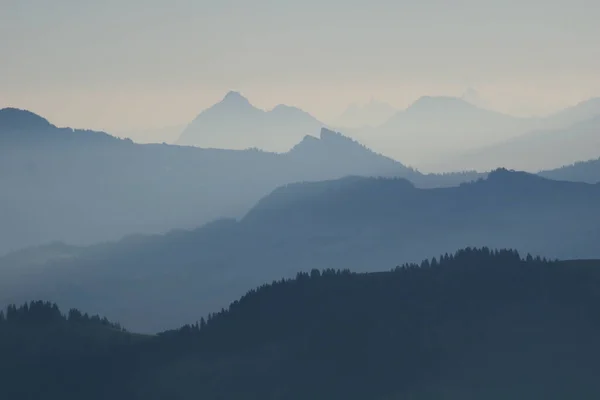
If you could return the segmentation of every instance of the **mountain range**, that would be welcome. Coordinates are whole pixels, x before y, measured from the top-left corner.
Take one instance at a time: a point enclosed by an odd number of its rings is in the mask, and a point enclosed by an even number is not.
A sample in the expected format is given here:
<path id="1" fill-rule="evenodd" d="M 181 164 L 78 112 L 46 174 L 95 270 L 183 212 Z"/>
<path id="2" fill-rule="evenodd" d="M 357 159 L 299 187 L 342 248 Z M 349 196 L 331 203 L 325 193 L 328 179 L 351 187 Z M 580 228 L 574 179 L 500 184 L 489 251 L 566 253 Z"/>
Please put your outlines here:
<path id="1" fill-rule="evenodd" d="M 0 186 L 5 194 L 0 200 L 3 223 L 0 227 L 0 253 L 59 240 L 72 244 L 85 245 L 118 238 L 132 233 L 157 233 L 180 228 L 192 229 L 219 217 L 240 217 L 262 197 L 280 185 L 294 182 L 341 178 L 348 175 L 405 177 L 422 187 L 454 185 L 479 176 L 469 173 L 438 175 L 424 175 L 396 161 L 373 152 L 347 137 L 325 129 L 321 130 L 319 137 L 305 136 L 286 153 L 270 153 L 257 150 L 226 150 L 152 144 L 143 145 L 116 138 L 105 133 L 57 127 L 38 115 L 18 109 L 2 109 L 0 113 Z"/>
<path id="2" fill-rule="evenodd" d="M 489 169 L 501 164 L 511 168 L 530 171 L 537 171 L 551 169 L 557 165 L 566 165 L 585 160 L 598 158 L 600 150 L 600 103 L 598 104 L 599 115 L 562 129 L 547 129 L 530 132 L 500 143 L 461 154 L 446 163 L 446 167 L 452 166 L 459 169 L 468 166 L 476 166 L 483 170 Z M 563 115 L 558 115 L 556 119 L 562 119 Z"/>
<path id="3" fill-rule="evenodd" d="M 0 304 L 19 303 L 28 299 L 39 298 L 105 315 L 138 331 L 153 332 L 191 320 L 196 315 L 219 309 L 254 286 L 313 267 L 321 269 L 339 265 L 357 271 L 378 271 L 392 265 L 419 260 L 429 254 L 451 252 L 454 248 L 473 246 L 505 247 L 561 259 L 600 257 L 597 244 L 600 239 L 600 185 L 550 180 L 526 173 L 496 170 L 485 179 L 448 188 L 419 189 L 405 179 L 349 177 L 338 180 L 285 185 L 263 198 L 241 220 L 223 219 L 191 231 L 174 231 L 166 235 L 132 236 L 117 242 L 82 248 L 57 245 L 10 255 L 0 260 Z M 143 309 L 152 309 L 149 315 Z"/>
<path id="4" fill-rule="evenodd" d="M 555 169 L 541 171 L 538 175 L 551 179 L 569 181 L 576 181 L 590 183 L 600 183 L 600 158 L 578 162 Z"/>
<path id="5" fill-rule="evenodd" d="M 462 99 L 451 97 L 422 97 L 405 110 L 398 112 L 382 125 L 373 129 L 351 132 L 353 136 L 375 150 L 426 170 L 441 171 L 466 169 L 484 171 L 502 166 L 515 169 L 522 169 L 534 172 L 555 166 L 598 157 L 591 149 L 598 148 L 597 119 L 600 115 L 600 99 L 594 98 L 544 118 L 519 118 L 480 108 Z M 570 145 L 563 154 L 560 146 L 564 141 L 557 140 L 554 136 L 573 137 Z M 539 154 L 531 152 L 538 148 L 542 149 Z"/>
<path id="6" fill-rule="evenodd" d="M 256 108 L 244 97 L 240 93 L 231 91 L 218 103 L 200 113 L 183 131 L 176 144 L 191 145 L 204 148 L 242 149 L 257 148 L 266 151 L 283 153 L 287 151 L 306 135 L 320 130 L 325 125 L 309 114 L 295 107 L 279 105 L 271 110 L 267 111 Z"/>
<path id="7" fill-rule="evenodd" d="M 321 127 L 319 136 L 302 135 L 285 152 L 211 149 L 183 146 L 139 144 L 101 132 L 60 128 L 32 112 L 14 109 L 0 109 L 0 252 L 21 248 L 0 257 L 0 391 L 6 398 L 117 399 L 191 398 L 215 399 L 392 399 L 598 398 L 598 382 L 600 279 L 600 159 L 596 159 L 597 117 L 588 118 L 594 107 L 584 106 L 554 117 L 562 122 L 585 118 L 566 129 L 538 127 L 536 133 L 524 134 L 489 152 L 482 160 L 493 164 L 495 151 L 516 158 L 569 160 L 568 165 L 534 174 L 500 168 L 487 173 L 422 174 L 339 133 Z M 468 119 L 474 108 L 453 99 L 424 99 L 388 123 L 409 126 L 435 109 L 442 121 Z M 482 118 L 504 127 L 513 126 L 504 116 L 476 109 Z M 239 94 L 231 94 L 223 103 L 238 105 L 257 121 Z M 267 118 L 269 124 L 287 111 L 272 111 Z M 591 160 L 571 164 L 582 153 Z M 297 109 L 279 121 L 299 117 Z M 54 301 L 70 310 L 63 315 Z"/>
<path id="8" fill-rule="evenodd" d="M 365 143 L 370 146 L 385 146 L 388 150 L 388 154 L 405 159 L 413 165 L 421 165 L 443 156 L 468 149 L 476 149 L 486 144 L 523 133 L 535 126 L 533 121 L 517 118 L 477 107 L 461 99 L 453 97 L 434 97 L 426 96 L 417 100 L 406 109 L 398 112 L 382 125 L 363 134 L 371 139 Z"/>
<path id="9" fill-rule="evenodd" d="M 425 170 L 440 171 L 474 170 L 485 171 L 501 166 L 533 172 L 565 164 L 598 157 L 591 149 L 597 148 L 597 135 L 581 133 L 582 129 L 597 132 L 595 118 L 600 116 L 600 98 L 593 98 L 545 117 L 521 118 L 486 109 L 468 102 L 475 94 L 468 92 L 462 97 L 422 96 L 404 110 L 394 110 L 389 104 L 373 101 L 363 106 L 351 105 L 335 123 L 338 129 L 380 153 Z M 309 114 L 295 107 L 280 105 L 269 111 L 256 108 L 238 92 L 230 92 L 218 103 L 199 114 L 182 133 L 177 143 L 201 147 L 237 149 L 257 148 L 278 152 L 286 152 L 306 135 L 317 131 L 326 125 Z M 553 149 L 568 139 L 557 142 L 556 136 L 576 137 L 565 152 L 554 157 Z M 537 147 L 542 148 L 533 159 L 528 154 Z M 367 124 L 358 123 L 369 120 Z"/>

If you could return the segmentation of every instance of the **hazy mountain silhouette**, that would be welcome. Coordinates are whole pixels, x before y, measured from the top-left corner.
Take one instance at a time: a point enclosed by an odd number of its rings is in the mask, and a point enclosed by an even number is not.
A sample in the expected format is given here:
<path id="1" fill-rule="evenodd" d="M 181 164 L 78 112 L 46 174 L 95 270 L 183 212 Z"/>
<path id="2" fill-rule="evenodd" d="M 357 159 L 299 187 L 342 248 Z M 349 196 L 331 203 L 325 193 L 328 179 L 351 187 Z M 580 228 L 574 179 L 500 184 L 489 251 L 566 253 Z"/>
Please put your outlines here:
<path id="1" fill-rule="evenodd" d="M 570 130 L 573 125 L 583 124 L 600 115 L 600 99 L 594 98 L 546 117 L 520 118 L 485 109 L 476 92 L 469 90 L 460 98 L 444 96 L 425 96 L 418 99 L 405 110 L 395 111 L 387 104 L 373 101 L 364 106 L 352 105 L 336 123 L 344 131 L 378 152 L 412 165 L 435 171 L 478 170 L 482 171 L 501 166 L 530 170 L 525 156 L 506 158 L 505 154 L 489 157 L 486 153 L 476 157 L 471 155 L 492 146 L 504 146 L 513 140 L 523 140 L 539 131 L 558 130 Z M 325 125 L 299 108 L 280 105 L 269 111 L 258 109 L 239 93 L 230 91 L 222 101 L 202 112 L 183 132 L 177 143 L 207 148 L 241 149 L 256 148 L 269 151 L 286 152 L 306 135 L 316 131 Z M 574 154 L 553 161 L 548 160 L 536 169 L 546 169 L 560 165 L 590 158 L 589 154 L 572 149 Z M 371 115 L 374 122 L 367 124 L 353 121 L 368 120 Z M 514 165 L 508 165 L 504 162 L 514 161 Z"/>
<path id="2" fill-rule="evenodd" d="M 594 159 L 600 156 L 600 115 L 591 119 L 580 122 L 566 129 L 541 130 L 528 133 L 496 145 L 490 146 L 465 153 L 449 161 L 440 167 L 467 168 L 481 170 L 488 170 L 496 166 L 501 165 L 511 168 L 525 170 L 533 172 L 550 169 L 558 165 L 572 164 L 582 160 Z"/>
<path id="3" fill-rule="evenodd" d="M 27 110 L 12 108 L 0 109 L 0 141 L 1 145 L 0 152 L 5 159 L 0 159 L 0 163 L 9 159 L 17 158 L 22 155 L 24 150 L 31 150 L 38 153 L 45 148 L 53 152 L 57 146 L 62 146 L 66 149 L 73 146 L 84 146 L 89 147 L 106 145 L 110 147 L 119 145 L 128 146 L 133 143 L 129 139 L 121 140 L 105 133 L 87 130 L 74 130 L 70 128 L 60 128 L 52 124 L 44 118 Z"/>
<path id="4" fill-rule="evenodd" d="M 584 121 L 590 120 L 600 116 L 600 98 L 592 98 L 555 113 L 543 119 L 544 121 L 543 126 L 548 129 L 555 128 L 566 128 Z"/>
<path id="5" fill-rule="evenodd" d="M 405 110 L 399 111 L 380 127 L 357 134 L 368 146 L 395 158 L 399 158 L 412 165 L 428 166 L 444 156 L 469 149 L 475 148 L 523 133 L 535 127 L 536 121 L 506 115 L 477 107 L 460 98 L 450 97 L 436 97 L 426 96 L 417 100 Z"/>
<path id="6" fill-rule="evenodd" d="M 475 101 L 475 94 L 467 92 L 462 98 L 438 96 L 427 96 L 420 98 L 405 110 L 399 111 L 384 124 L 375 128 L 347 131 L 372 149 L 412 165 L 416 165 L 422 168 L 438 171 L 459 170 L 463 169 L 484 171 L 501 166 L 529 170 L 527 162 L 530 157 L 507 155 L 508 150 L 498 155 L 493 155 L 482 151 L 496 146 L 503 147 L 508 143 L 524 141 L 538 132 L 560 130 L 566 131 L 583 129 L 587 125 L 593 125 L 595 117 L 600 116 L 600 100 L 594 98 L 546 117 L 519 118 L 488 110 L 466 100 Z M 576 143 L 572 143 L 568 155 L 552 159 L 545 157 L 545 164 L 536 169 L 547 169 L 559 165 L 587 159 L 598 156 L 575 148 Z M 589 149 L 590 143 L 580 145 Z"/>
<path id="7" fill-rule="evenodd" d="M 29 111 L 15 108 L 4 108 L 0 110 L 0 127 L 1 131 L 4 135 L 26 130 L 35 130 L 39 129 L 41 130 L 55 127 L 42 117 Z"/>
<path id="8" fill-rule="evenodd" d="M 256 108 L 244 97 L 240 93 L 231 91 L 221 101 L 199 114 L 182 133 L 176 144 L 191 145 L 206 148 L 242 149 L 257 148 L 267 151 L 286 152 L 306 135 L 321 129 L 325 125 L 309 114 L 297 108 L 283 105 L 279 105 L 270 111 L 266 111 Z"/>
<path id="9" fill-rule="evenodd" d="M 355 103 L 350 105 L 335 121 L 336 126 L 347 128 L 354 128 L 375 127 L 381 125 L 399 111 L 387 103 L 371 99 L 368 103 L 361 105 Z"/>
<path id="10" fill-rule="evenodd" d="M 0 226 L 0 253 L 59 240 L 71 244 L 85 244 L 116 239 L 130 233 L 156 233 L 178 228 L 194 228 L 218 217 L 240 217 L 263 196 L 279 186 L 291 182 L 341 178 L 346 175 L 399 176 L 409 178 L 420 186 L 446 186 L 477 178 L 476 174 L 459 174 L 439 176 L 425 176 L 397 162 L 376 154 L 357 143 L 323 129 L 320 138 L 306 138 L 289 153 L 278 154 L 252 150 L 244 151 L 209 149 L 152 144 L 140 145 L 99 132 L 58 128 L 32 113 L 11 109 L 1 111 L 0 120 L 0 185 L 4 191 L 0 201 L 3 222 Z M 288 113 L 288 109 L 281 108 L 277 113 Z"/>
<path id="11" fill-rule="evenodd" d="M 600 261 L 550 261 L 511 250 L 468 249 L 400 266 L 389 272 L 357 274 L 341 268 L 315 269 L 253 288 L 225 309 L 207 315 L 198 311 L 195 319 L 182 327 L 151 336 L 127 333 L 120 325 L 73 308 L 63 315 L 55 304 L 36 301 L 0 310 L 0 366 L 3 395 L 12 400 L 47 398 L 104 400 L 159 399 L 349 399 L 363 400 L 418 399 L 592 399 L 600 396 L 598 359 L 600 355 L 597 287 L 600 283 Z M 149 303 L 142 311 L 151 316 L 155 311 Z"/>
<path id="12" fill-rule="evenodd" d="M 547 180 L 527 173 L 495 170 L 486 179 L 452 188 L 419 189 L 404 179 L 393 179 L 349 177 L 339 180 L 285 185 L 264 198 L 240 220 L 223 219 L 192 231 L 177 231 L 164 235 L 132 237 L 117 243 L 75 249 L 70 259 L 60 247 L 60 259 L 41 266 L 5 259 L 0 260 L 0 303 L 21 302 L 31 298 L 42 298 L 105 315 L 136 330 L 153 331 L 180 324 L 210 310 L 219 309 L 251 287 L 310 268 L 326 268 L 337 265 L 359 271 L 375 271 L 407 261 L 416 261 L 432 253 L 444 253 L 460 247 L 490 245 L 561 258 L 600 258 L 600 185 Z M 143 309 L 152 309 L 152 314 L 143 313 Z"/>
<path id="13" fill-rule="evenodd" d="M 551 179 L 560 180 L 579 182 L 594 183 L 600 182 L 600 158 L 592 160 L 579 162 L 559 168 L 551 170 L 547 170 L 539 172 L 538 175 Z"/>

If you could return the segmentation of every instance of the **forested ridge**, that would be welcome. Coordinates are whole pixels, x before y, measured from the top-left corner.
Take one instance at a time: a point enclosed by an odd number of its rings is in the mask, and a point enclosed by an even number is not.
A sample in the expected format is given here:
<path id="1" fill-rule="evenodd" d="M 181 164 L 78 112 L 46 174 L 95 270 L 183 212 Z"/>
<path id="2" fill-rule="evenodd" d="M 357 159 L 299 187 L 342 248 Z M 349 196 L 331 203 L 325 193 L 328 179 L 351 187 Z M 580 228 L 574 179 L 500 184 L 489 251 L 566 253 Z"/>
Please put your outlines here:
<path id="1" fill-rule="evenodd" d="M 65 316 L 53 303 L 35 302 L 19 307 L 11 306 L 0 316 L 0 387 L 9 399 L 33 398 L 56 399 L 393 399 L 530 399 L 599 398 L 600 384 L 596 378 L 600 372 L 600 261 L 550 261 L 539 257 L 521 256 L 514 250 L 465 249 L 415 264 L 405 264 L 385 273 L 356 273 L 342 269 L 315 270 L 255 288 L 226 308 L 183 327 L 152 336 L 131 334 L 115 323 L 71 309 Z"/>
<path id="2" fill-rule="evenodd" d="M 485 179 L 452 188 L 434 189 L 418 189 L 405 179 L 349 177 L 333 181 L 291 184 L 279 188 L 261 200 L 242 220 L 221 219 L 191 231 L 176 231 L 163 235 L 135 235 L 117 242 L 85 247 L 52 245 L 0 258 L 0 304 L 20 303 L 34 299 L 50 300 L 64 307 L 73 307 L 106 316 L 137 332 L 154 333 L 180 326 L 228 305 L 252 288 L 275 279 L 294 277 L 297 272 L 312 268 L 347 268 L 357 272 L 383 271 L 398 263 L 412 262 L 468 246 L 489 246 L 495 248 L 510 248 L 561 259 L 600 258 L 600 185 L 553 181 L 526 173 L 497 169 Z"/>

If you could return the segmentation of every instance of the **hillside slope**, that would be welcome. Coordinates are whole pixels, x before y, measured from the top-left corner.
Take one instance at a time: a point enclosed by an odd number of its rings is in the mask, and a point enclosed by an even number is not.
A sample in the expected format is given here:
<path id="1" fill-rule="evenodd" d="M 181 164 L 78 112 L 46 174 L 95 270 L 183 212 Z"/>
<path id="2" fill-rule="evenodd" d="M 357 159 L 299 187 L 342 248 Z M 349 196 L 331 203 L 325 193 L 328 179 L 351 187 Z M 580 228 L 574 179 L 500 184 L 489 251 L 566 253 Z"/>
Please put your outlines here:
<path id="1" fill-rule="evenodd" d="M 323 129 L 318 138 L 308 137 L 287 153 L 279 154 L 251 150 L 243 151 L 210 149 L 152 144 L 140 145 L 127 140 L 121 140 L 104 133 L 56 127 L 37 115 L 23 110 L 6 109 L 0 111 L 0 184 L 3 194 L 0 198 L 0 255 L 12 250 L 59 241 L 75 245 L 85 245 L 119 238 L 134 233 L 163 233 L 172 229 L 192 229 L 219 217 L 239 218 L 262 197 L 277 187 L 286 183 L 340 178 L 347 175 L 378 176 L 400 176 L 411 179 L 419 185 L 453 185 L 477 175 L 462 174 L 441 176 L 425 176 L 391 159 L 384 157 L 341 135 Z"/>
<path id="2" fill-rule="evenodd" d="M 316 270 L 255 288 L 220 312 L 212 314 L 191 325 L 152 337 L 135 336 L 119 333 L 120 340 L 95 339 L 82 346 L 73 327 L 48 336 L 43 333 L 56 324 L 38 313 L 18 320 L 12 311 L 8 323 L 0 318 L 0 346 L 9 350 L 0 361 L 2 389 L 15 400 L 35 397 L 42 389 L 46 398 L 139 399 L 263 399 L 267 398 L 302 399 L 451 399 L 594 399 L 600 395 L 599 370 L 600 298 L 600 260 L 551 262 L 529 256 L 522 258 L 515 251 L 466 248 L 457 253 L 402 266 L 390 272 L 358 274 L 336 269 Z M 99 325 L 84 336 L 89 338 L 106 329 Z M 18 329 L 27 336 L 7 336 L 12 329 Z M 36 347 L 14 346 L 18 343 L 38 343 Z"/>
<path id="3" fill-rule="evenodd" d="M 351 177 L 332 181 L 294 184 L 282 187 L 264 198 L 240 221 L 223 219 L 192 231 L 175 231 L 166 235 L 135 236 L 116 243 L 73 249 L 72 253 L 61 246 L 54 249 L 42 248 L 40 258 L 50 262 L 41 263 L 31 254 L 0 260 L 0 303 L 21 302 L 31 298 L 42 298 L 104 315 L 137 330 L 153 332 L 188 321 L 198 314 L 221 308 L 254 286 L 310 268 L 340 266 L 358 271 L 379 271 L 402 262 L 415 261 L 434 253 L 444 253 L 460 247 L 489 245 L 560 258 L 600 258 L 600 185 L 554 181 L 524 173 L 499 170 L 490 174 L 487 179 L 451 188 L 419 189 L 406 180 Z"/>

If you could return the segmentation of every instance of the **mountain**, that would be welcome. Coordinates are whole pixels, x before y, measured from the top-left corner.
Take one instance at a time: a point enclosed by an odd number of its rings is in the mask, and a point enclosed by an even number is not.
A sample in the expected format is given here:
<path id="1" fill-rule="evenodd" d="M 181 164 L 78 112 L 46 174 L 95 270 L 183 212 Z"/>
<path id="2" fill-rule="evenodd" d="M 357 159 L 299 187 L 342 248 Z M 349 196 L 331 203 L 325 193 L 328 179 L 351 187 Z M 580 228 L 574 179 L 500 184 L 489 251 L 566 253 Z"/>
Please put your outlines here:
<path id="1" fill-rule="evenodd" d="M 600 116 L 600 97 L 592 98 L 557 112 L 544 118 L 544 125 L 547 129 L 558 128 L 566 128 L 582 122 L 594 119 Z"/>
<path id="2" fill-rule="evenodd" d="M 18 307 L 12 305 L 0 312 L 0 350 L 3 355 L 0 366 L 3 397 L 17 400 L 30 398 L 75 399 L 85 393 L 82 398 L 91 399 L 107 399 L 107 380 L 124 388 L 126 372 L 110 361 L 106 355 L 114 351 L 123 350 L 123 357 L 133 343 L 143 342 L 141 335 L 133 335 L 126 332 L 118 325 L 98 316 L 92 316 L 82 313 L 78 310 L 70 310 L 67 315 L 63 315 L 56 304 L 38 301 L 33 301 Z"/>
<path id="3" fill-rule="evenodd" d="M 398 111 L 398 110 L 387 103 L 371 99 L 368 103 L 361 105 L 355 103 L 350 105 L 335 121 L 335 125 L 338 126 L 348 128 L 354 128 L 375 127 L 383 124 Z"/>
<path id="4" fill-rule="evenodd" d="M 579 182 L 596 183 L 600 182 L 600 158 L 592 160 L 579 162 L 551 170 L 547 170 L 539 172 L 538 175 L 551 179 L 560 180 Z"/>
<path id="5" fill-rule="evenodd" d="M 361 170 L 366 166 L 379 170 L 379 176 L 396 176 L 400 175 L 426 186 L 433 179 L 414 170 L 403 166 L 393 159 L 377 154 L 354 140 L 336 132 L 323 128 L 318 138 L 308 135 L 286 153 L 286 157 L 292 165 L 297 164 L 298 168 L 302 170 L 306 177 L 313 175 L 319 175 L 319 171 L 330 171 L 334 175 L 342 177 L 348 175 L 362 175 Z"/>
<path id="6" fill-rule="evenodd" d="M 531 132 L 501 143 L 464 153 L 445 163 L 439 168 L 465 168 L 481 170 L 487 170 L 501 165 L 506 167 L 534 172 L 551 169 L 559 165 L 572 164 L 581 160 L 594 159 L 600 157 L 600 114 L 592 119 L 581 122 L 565 129 L 540 130 Z"/>
<path id="7" fill-rule="evenodd" d="M 407 163 L 429 171 L 487 170 L 503 167 L 533 171 L 552 168 L 559 165 L 597 157 L 597 154 L 589 154 L 595 143 L 585 139 L 573 140 L 564 152 L 559 152 L 558 158 L 554 160 L 545 154 L 530 158 L 531 149 L 521 150 L 522 143 L 531 141 L 533 137 L 540 137 L 533 149 L 537 145 L 548 148 L 556 141 L 554 132 L 563 132 L 567 135 L 579 136 L 581 130 L 594 129 L 600 114 L 600 99 L 593 98 L 546 117 L 523 118 L 510 116 L 483 108 L 476 92 L 468 90 L 461 98 L 442 96 L 423 96 L 404 110 L 399 111 L 379 127 L 348 130 L 353 136 L 372 149 Z M 497 154 L 491 151 L 497 147 Z"/>
<path id="8" fill-rule="evenodd" d="M 569 132 L 587 129 L 600 115 L 600 98 L 593 98 L 546 117 L 520 118 L 481 108 L 482 103 L 474 90 L 468 90 L 462 97 L 436 96 L 425 96 L 418 99 L 406 109 L 394 112 L 390 106 L 373 100 L 365 106 L 351 105 L 337 123 L 344 131 L 376 151 L 414 166 L 431 171 L 486 170 L 504 167 L 533 171 L 555 167 L 559 165 L 598 156 L 588 154 L 592 143 L 571 144 L 561 159 L 553 160 L 546 155 L 540 155 L 533 159 L 528 156 L 530 150 L 520 150 L 521 142 L 527 142 L 538 135 L 542 146 L 551 147 L 543 142 L 543 136 L 552 137 L 554 131 Z M 249 101 L 237 92 L 229 92 L 221 102 L 204 111 L 184 130 L 178 143 L 206 147 L 238 149 L 257 148 L 280 152 L 287 151 L 304 136 L 319 129 L 323 124 L 299 109 L 280 105 L 269 111 L 263 111 L 252 106 Z M 510 155 L 514 141 L 516 156 Z M 496 147 L 498 154 L 490 154 L 491 149 Z"/>
<path id="9" fill-rule="evenodd" d="M 0 110 L 0 129 L 4 134 L 13 133 L 16 131 L 46 129 L 54 127 L 48 120 L 36 114 L 29 111 L 15 108 L 4 108 Z"/>
<path id="10" fill-rule="evenodd" d="M 39 259 L 28 253 L 27 260 L 46 259 L 46 264 L 21 262 L 18 257 L 0 259 L 0 304 L 19 303 L 32 298 L 41 298 L 108 316 L 137 331 L 154 332 L 192 320 L 199 313 L 203 314 L 223 307 L 252 287 L 311 268 L 323 269 L 338 265 L 358 271 L 380 271 L 391 265 L 419 260 L 430 254 L 442 254 L 461 247 L 489 245 L 565 259 L 600 257 L 597 244 L 600 239 L 600 185 L 555 181 L 521 172 L 495 170 L 485 179 L 448 188 L 419 189 L 405 179 L 352 177 L 335 180 L 284 185 L 263 198 L 241 220 L 223 219 L 191 231 L 175 231 L 165 235 L 131 237 L 119 242 L 74 249 L 72 253 L 61 247 L 53 251 L 45 249 Z"/>
<path id="11" fill-rule="evenodd" d="M 222 101 L 203 111 L 195 118 L 181 134 L 177 144 L 211 148 L 237 149 L 242 150 L 252 148 L 275 152 L 286 152 L 306 135 L 321 129 L 325 125 L 309 114 L 297 108 L 283 105 L 279 105 L 270 111 L 266 111 L 256 108 L 244 97 L 240 93 L 231 91 L 225 96 Z"/>
<path id="12" fill-rule="evenodd" d="M 254 288 L 222 310 L 185 326 L 151 336 L 124 333 L 120 326 L 73 309 L 65 316 L 51 303 L 32 302 L 20 307 L 10 306 L 0 318 L 0 369 L 3 395 L 13 400 L 45 398 L 106 400 L 175 398 L 180 399 L 370 399 L 377 400 L 408 399 L 591 399 L 599 397 L 600 321 L 598 317 L 600 274 L 600 261 L 553 261 L 521 255 L 513 250 L 468 249 L 400 266 L 389 272 L 358 273 L 332 268 L 306 272 Z M 145 312 L 154 313 L 150 305 Z"/>
<path id="13" fill-rule="evenodd" d="M 387 155 L 404 160 L 411 165 L 418 165 L 425 168 L 436 163 L 439 158 L 485 145 L 518 135 L 534 128 L 537 121 L 510 116 L 477 107 L 460 98 L 450 97 L 436 97 L 426 96 L 420 98 L 405 110 L 399 111 L 385 123 L 379 127 L 356 134 L 358 138 L 370 147 Z"/>
<path id="14" fill-rule="evenodd" d="M 26 111 L 3 110 L 0 115 L 0 184 L 4 193 L 0 198 L 1 221 L 0 230 L 0 254 L 26 247 L 59 241 L 75 245 L 85 245 L 119 238 L 132 233 L 159 233 L 174 229 L 191 229 L 220 217 L 239 218 L 262 197 L 281 185 L 293 182 L 340 178 L 347 175 L 386 176 L 400 176 L 410 178 L 420 186 L 454 185 L 477 176 L 472 174 L 435 176 L 423 175 L 393 160 L 376 154 L 358 143 L 323 129 L 319 138 L 307 137 L 291 151 L 281 154 L 269 153 L 256 150 L 238 151 L 152 144 L 142 145 L 116 138 L 105 133 L 56 127 L 40 117 Z"/>

